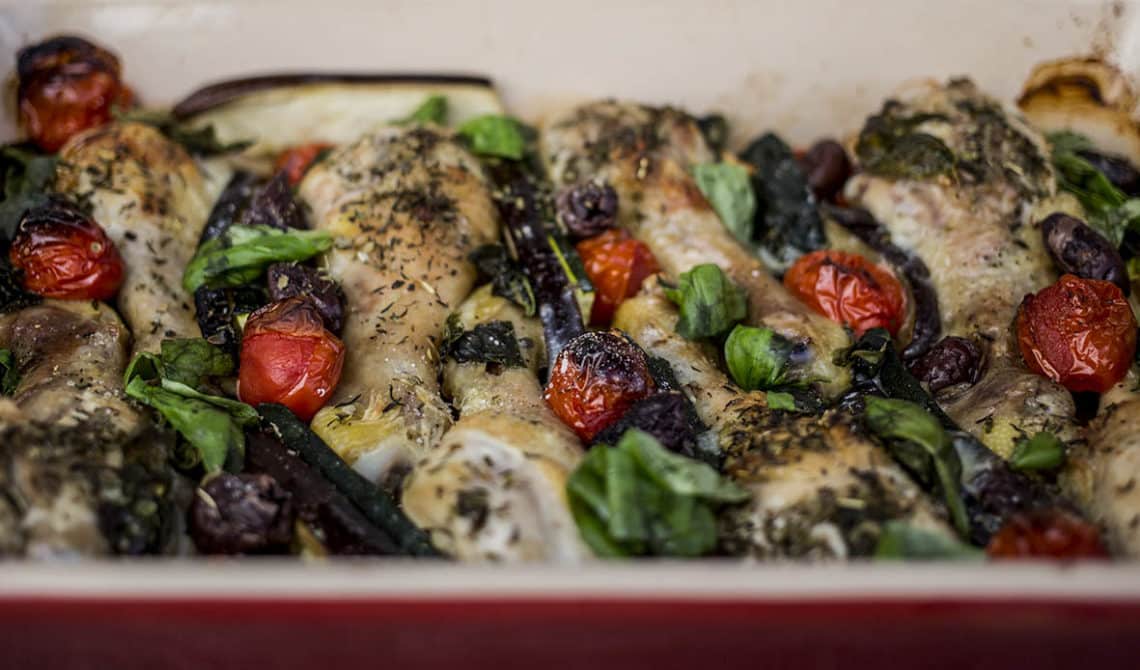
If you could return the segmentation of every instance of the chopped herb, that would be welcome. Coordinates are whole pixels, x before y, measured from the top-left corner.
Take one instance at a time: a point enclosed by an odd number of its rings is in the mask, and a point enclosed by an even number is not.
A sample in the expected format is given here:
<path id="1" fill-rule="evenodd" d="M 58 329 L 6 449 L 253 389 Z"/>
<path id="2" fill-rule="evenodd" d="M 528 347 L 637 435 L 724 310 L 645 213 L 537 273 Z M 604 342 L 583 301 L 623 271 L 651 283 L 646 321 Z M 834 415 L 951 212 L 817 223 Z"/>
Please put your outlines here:
<path id="1" fill-rule="evenodd" d="M 859 136 L 855 149 L 863 170 L 869 173 L 892 178 L 924 179 L 953 172 L 955 165 L 955 155 L 940 139 L 917 130 L 918 125 L 931 121 L 944 121 L 943 115 L 922 113 L 904 117 L 900 104 L 888 102 L 881 113 L 869 118 Z"/>
<path id="2" fill-rule="evenodd" d="M 724 349 L 726 363 L 733 380 L 745 391 L 769 389 L 787 382 L 786 375 L 793 346 L 790 341 L 767 328 L 737 325 L 726 340 Z"/>
<path id="3" fill-rule="evenodd" d="M 887 521 L 879 540 L 873 557 L 877 560 L 982 560 L 985 552 L 963 543 L 945 534 L 919 528 L 907 523 L 898 521 Z"/>
<path id="4" fill-rule="evenodd" d="M 442 95 L 431 95 L 408 116 L 393 123 L 397 125 L 431 123 L 439 125 L 446 125 L 448 112 L 448 99 Z"/>
<path id="5" fill-rule="evenodd" d="M 1140 229 L 1140 198 L 1130 198 L 1080 153 L 1091 148 L 1091 142 L 1081 134 L 1066 131 L 1050 134 L 1048 138 L 1052 145 L 1052 160 L 1056 175 L 1058 187 L 1073 194 L 1081 204 L 1085 212 L 1087 222 L 1115 246 L 1120 246 L 1126 231 Z"/>
<path id="6" fill-rule="evenodd" d="M 18 385 L 20 377 L 16 364 L 14 355 L 9 349 L 0 349 L 0 396 L 9 396 L 13 395 Z"/>
<path id="7" fill-rule="evenodd" d="M 1064 445 L 1059 438 L 1049 432 L 1041 431 L 1030 437 L 1022 438 L 1016 444 L 1009 458 L 1010 465 L 1017 470 L 1048 470 L 1057 468 L 1063 463 L 1065 455 Z"/>
<path id="8" fill-rule="evenodd" d="M 667 297 L 679 306 L 680 317 L 676 327 L 677 332 L 687 339 L 698 339 L 704 337 L 716 337 L 726 333 L 747 316 L 747 306 L 744 292 L 729 279 L 716 264 L 701 264 L 680 275 L 678 287 L 665 290 Z"/>
<path id="9" fill-rule="evenodd" d="M 524 156 L 525 141 L 519 122 L 511 117 L 490 114 L 474 118 L 464 123 L 456 132 L 465 139 L 476 154 L 518 160 Z"/>
<path id="10" fill-rule="evenodd" d="M 140 123 L 154 127 L 171 140 L 181 145 L 191 154 L 206 157 L 239 152 L 252 145 L 252 141 L 245 140 L 228 143 L 223 143 L 217 138 L 214 125 L 207 125 L 194 128 L 177 121 L 168 111 L 148 110 L 139 109 L 120 113 L 115 116 L 119 121 Z"/>
<path id="11" fill-rule="evenodd" d="M 709 163 L 696 165 L 692 169 L 693 175 L 701 192 L 713 207 L 724 225 L 737 239 L 746 244 L 751 242 L 753 225 L 756 208 L 756 200 L 748 172 L 743 166 L 729 163 Z"/>
<path id="12" fill-rule="evenodd" d="M 183 287 L 191 293 L 201 287 L 216 288 L 227 286 L 239 286 L 254 281 L 263 274 L 269 265 L 276 262 L 303 261 L 331 248 L 333 241 L 331 235 L 325 231 L 291 230 L 286 231 L 263 225 L 253 226 L 233 225 L 221 235 L 202 244 L 187 266 L 183 276 Z"/>

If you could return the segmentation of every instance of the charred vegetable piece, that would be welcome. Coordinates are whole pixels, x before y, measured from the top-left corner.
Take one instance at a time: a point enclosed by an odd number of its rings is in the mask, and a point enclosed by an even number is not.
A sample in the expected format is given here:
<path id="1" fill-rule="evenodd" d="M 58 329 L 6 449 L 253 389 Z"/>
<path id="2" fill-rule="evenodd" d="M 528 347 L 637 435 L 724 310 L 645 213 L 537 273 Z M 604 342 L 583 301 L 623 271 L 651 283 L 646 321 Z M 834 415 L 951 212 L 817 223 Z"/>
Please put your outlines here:
<path id="1" fill-rule="evenodd" d="M 296 515 L 291 494 L 283 488 L 269 474 L 239 474 L 222 473 L 208 479 L 198 490 L 189 512 L 189 531 L 197 549 L 204 554 L 259 554 L 286 553 L 292 540 L 294 520 Z"/>
<path id="2" fill-rule="evenodd" d="M 820 250 L 800 257 L 784 276 L 784 285 L 790 292 L 825 316 L 850 327 L 860 336 L 869 329 L 883 327 L 894 335 L 901 328 L 905 305 L 904 291 L 900 283 L 889 271 L 856 254 L 832 250 Z"/>
<path id="3" fill-rule="evenodd" d="M 288 148 L 280 154 L 274 164 L 274 171 L 278 174 L 283 174 L 289 186 L 295 187 L 299 184 L 311 166 L 331 149 L 334 145 L 322 142 L 315 142 Z"/>
<path id="4" fill-rule="evenodd" d="M 1018 313 L 1016 324 L 1017 336 L 1023 359 L 1030 370 L 1062 384 L 1070 390 L 1105 392 L 1124 377 L 1131 365 L 1136 351 L 1137 323 L 1130 306 L 1119 287 L 1110 282 L 1065 275 L 1057 282 L 1034 295 L 1026 296 Z"/>
<path id="5" fill-rule="evenodd" d="M 603 429 L 620 418 L 634 403 L 650 395 L 655 390 L 645 354 L 639 347 L 617 331 L 597 331 L 584 333 L 572 340 L 553 362 L 544 396 L 554 413 L 584 440 L 590 441 Z"/>
<path id="6" fill-rule="evenodd" d="M 623 229 L 607 231 L 590 239 L 579 242 L 576 248 L 584 266 L 586 275 L 595 289 L 595 297 L 589 321 L 596 326 L 608 326 L 618 305 L 626 299 L 635 295 L 646 278 L 658 272 L 660 268 L 648 247 L 643 243 L 633 238 Z"/>
<path id="7" fill-rule="evenodd" d="M 755 169 L 752 180 L 757 202 L 756 219 L 751 238 L 759 244 L 766 262 L 774 268 L 785 269 L 801 255 L 822 248 L 826 241 L 816 204 L 808 179 L 791 149 L 776 135 L 768 133 L 753 141 L 741 154 L 741 158 Z"/>
<path id="8" fill-rule="evenodd" d="M 851 162 L 844 147 L 834 140 L 826 139 L 817 142 L 808 149 L 800 160 L 806 174 L 808 183 L 817 200 L 822 201 L 829 201 L 839 194 L 852 171 Z"/>
<path id="9" fill-rule="evenodd" d="M 122 83 L 119 61 L 114 54 L 84 39 L 73 36 L 59 36 L 21 49 L 17 55 L 18 94 L 20 122 L 28 136 L 45 151 L 55 152 L 71 137 L 86 129 L 105 124 L 111 120 L 113 107 L 128 107 L 132 101 L 131 91 Z"/>
<path id="10" fill-rule="evenodd" d="M 666 449 L 690 458 L 706 460 L 707 454 L 698 443 L 698 435 L 705 430 L 687 397 L 681 391 L 668 391 L 653 394 L 636 402 L 615 422 L 609 425 L 595 436 L 594 444 L 616 444 L 629 429 L 638 429 L 653 437 Z M 717 467 L 716 463 L 709 464 Z"/>
<path id="11" fill-rule="evenodd" d="M 254 193 L 249 205 L 244 211 L 241 223 L 247 226 L 265 226 L 285 231 L 306 229 L 306 224 L 304 214 L 293 196 L 293 192 L 285 173 L 279 172 Z"/>
<path id="12" fill-rule="evenodd" d="M 294 450 L 269 433 L 257 432 L 250 435 L 248 442 L 247 465 L 251 472 L 269 474 L 290 494 L 297 511 L 297 518 L 308 526 L 330 553 L 352 555 L 397 555 L 402 553 L 398 544 L 386 533 L 375 525 L 344 495 L 339 491 L 315 468 L 307 464 Z"/>
<path id="13" fill-rule="evenodd" d="M 301 297 L 313 303 L 324 321 L 326 328 L 334 334 L 339 334 L 343 328 L 344 318 L 344 296 L 340 286 L 324 273 L 311 267 L 294 263 L 276 263 L 268 267 L 267 274 L 268 295 L 271 301 L 278 302 L 293 297 Z"/>
<path id="14" fill-rule="evenodd" d="M 616 191 L 607 183 L 592 180 L 562 188 L 556 199 L 559 220 L 566 227 L 572 239 L 581 240 L 597 236 L 616 226 L 618 211 L 618 199 Z"/>
<path id="15" fill-rule="evenodd" d="M 393 539 L 403 553 L 415 556 L 437 556 L 438 552 L 432 547 L 425 533 L 415 526 L 403 513 L 395 501 L 386 493 L 355 471 L 287 408 L 281 405 L 264 404 L 257 407 L 260 414 L 287 448 L 297 453 L 304 462 L 317 470 L 359 509 L 365 517 Z"/>
<path id="16" fill-rule="evenodd" d="M 60 200 L 26 211 L 13 238 L 9 253 L 10 264 L 22 272 L 26 289 L 42 296 L 63 299 L 108 300 L 116 295 L 124 279 L 124 264 L 115 245 L 100 225 L 75 206 Z"/>
<path id="17" fill-rule="evenodd" d="M 1081 559 L 1096 558 L 1107 559 L 1109 555 L 1101 541 L 1096 527 L 1067 511 L 1052 507 L 1014 515 L 992 538 L 986 548 L 987 556 L 996 559 Z"/>
<path id="18" fill-rule="evenodd" d="M 251 315 L 246 323 L 241 345 L 238 385 L 238 395 L 243 401 L 253 405 L 264 403 L 281 403 L 305 420 L 310 420 L 326 403 L 339 382 L 345 354 L 343 343 L 325 327 L 319 309 L 307 298 L 293 297 L 266 306 Z"/>
<path id="19" fill-rule="evenodd" d="M 906 279 L 914 306 L 914 322 L 910 341 L 902 352 L 904 359 L 911 360 L 926 353 L 938 338 L 942 328 L 938 297 L 930 280 L 929 270 L 921 258 L 904 251 L 892 243 L 888 232 L 869 212 L 863 209 L 840 207 L 824 204 L 822 210 L 826 215 L 880 254 L 896 271 Z"/>
<path id="20" fill-rule="evenodd" d="M 920 381 L 925 382 L 932 393 L 952 385 L 964 383 L 972 384 L 977 382 L 982 372 L 983 363 L 981 350 L 971 339 L 952 336 L 946 336 L 926 353 L 909 363 L 909 371 Z"/>
<path id="21" fill-rule="evenodd" d="M 1126 296 L 1130 293 L 1131 284 L 1125 264 L 1116 248 L 1103 236 L 1075 217 L 1059 212 L 1050 215 L 1040 224 L 1046 247 L 1061 273 L 1076 275 L 1083 278 L 1107 281 L 1118 286 Z"/>
<path id="22" fill-rule="evenodd" d="M 250 172 L 236 171 L 213 206 L 201 235 L 201 243 L 220 237 L 224 233 L 232 226 L 242 222 L 255 194 L 259 191 L 263 184 L 263 180 Z"/>
<path id="23" fill-rule="evenodd" d="M 524 363 L 519 343 L 515 335 L 513 324 L 509 321 L 493 321 L 480 323 L 465 332 L 456 321 L 449 319 L 448 330 L 441 348 L 441 354 L 460 363 L 480 362 L 499 367 L 522 367 Z"/>

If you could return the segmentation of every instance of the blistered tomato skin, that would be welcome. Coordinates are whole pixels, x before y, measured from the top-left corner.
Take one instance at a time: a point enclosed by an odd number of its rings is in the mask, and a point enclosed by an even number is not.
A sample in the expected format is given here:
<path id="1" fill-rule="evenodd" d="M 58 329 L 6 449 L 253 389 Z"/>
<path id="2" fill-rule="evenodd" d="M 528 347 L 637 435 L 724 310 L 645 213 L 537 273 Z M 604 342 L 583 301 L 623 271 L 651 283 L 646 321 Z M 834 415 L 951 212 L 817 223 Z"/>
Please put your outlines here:
<path id="1" fill-rule="evenodd" d="M 653 393 L 655 387 L 644 352 L 618 332 L 593 331 L 582 334 L 571 341 L 555 360 L 544 395 L 547 402 L 556 415 L 576 432 L 587 443 L 602 430 L 620 418 L 631 405 Z"/>
<path id="2" fill-rule="evenodd" d="M 1013 515 L 991 539 L 986 548 L 987 556 L 996 559 L 1033 558 L 1069 559 L 1088 558 L 1108 558 L 1109 554 L 1100 539 L 1099 532 L 1096 527 L 1067 511 L 1056 509 L 1041 509 Z"/>
<path id="3" fill-rule="evenodd" d="M 310 143 L 289 148 L 282 152 L 275 163 L 275 172 L 284 171 L 290 185 L 296 187 L 303 178 L 305 174 L 322 152 L 332 148 L 333 144 L 323 143 Z"/>
<path id="4" fill-rule="evenodd" d="M 61 202 L 53 202 L 28 210 L 21 219 L 9 251 L 11 264 L 22 271 L 25 287 L 28 291 L 50 298 L 65 299 L 108 300 L 118 292 L 124 278 L 124 265 L 116 247 L 99 224 L 72 205 Z"/>
<path id="5" fill-rule="evenodd" d="M 324 327 L 321 315 L 312 302 L 299 296 L 268 305 L 254 312 L 249 318 L 244 329 L 239 359 L 238 396 L 242 401 L 252 405 L 269 402 L 285 405 L 303 420 L 309 421 L 329 398 L 339 382 L 344 361 L 344 347 L 341 341 Z"/>
<path id="6" fill-rule="evenodd" d="M 660 268 L 653 254 L 645 244 L 632 238 L 629 233 L 621 229 L 612 229 L 579 243 L 576 248 L 582 260 L 587 275 L 595 290 L 595 300 L 590 316 L 591 324 L 608 327 L 618 306 L 626 299 L 635 295 L 646 278 L 658 272 Z"/>
<path id="7" fill-rule="evenodd" d="M 1137 323 L 1128 302 L 1120 288 L 1111 282 L 1064 275 L 1058 282 L 1024 299 L 1018 313 L 1016 327 L 1019 346 L 1024 361 L 1029 369 L 1060 383 L 1072 391 L 1105 392 L 1122 379 L 1129 369 L 1135 353 Z"/>
<path id="8" fill-rule="evenodd" d="M 851 327 L 858 337 L 871 328 L 883 327 L 893 335 L 901 328 L 905 311 L 905 294 L 901 283 L 889 270 L 873 263 L 857 254 L 833 250 L 819 250 L 800 257 L 786 273 L 784 279 L 784 286 L 800 300 L 828 318 Z"/>
<path id="9" fill-rule="evenodd" d="M 17 59 L 19 116 L 21 125 L 32 141 L 45 151 L 55 152 L 77 133 L 107 123 L 112 119 L 112 106 L 128 107 L 134 98 L 129 88 L 121 84 L 119 60 L 108 51 L 78 37 L 61 36 L 27 47 L 19 52 Z"/>

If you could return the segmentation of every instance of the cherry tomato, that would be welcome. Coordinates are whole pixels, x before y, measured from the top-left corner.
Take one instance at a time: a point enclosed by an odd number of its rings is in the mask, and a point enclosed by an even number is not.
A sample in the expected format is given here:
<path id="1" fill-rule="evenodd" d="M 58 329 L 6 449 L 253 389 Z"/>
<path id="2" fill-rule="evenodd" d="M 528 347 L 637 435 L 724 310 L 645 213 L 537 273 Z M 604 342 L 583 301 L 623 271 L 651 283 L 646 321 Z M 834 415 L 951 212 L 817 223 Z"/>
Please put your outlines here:
<path id="1" fill-rule="evenodd" d="M 1070 390 L 1104 392 L 1122 379 L 1131 365 L 1135 353 L 1137 322 L 1121 289 L 1108 281 L 1081 278 L 1065 274 L 1058 282 L 1024 299 L 1018 313 L 1016 325 L 1019 346 L 1026 365 L 1033 371 L 1060 383 Z"/>
<path id="2" fill-rule="evenodd" d="M 244 402 L 253 405 L 265 402 L 281 403 L 303 420 L 310 420 L 327 401 L 340 379 L 344 357 L 344 347 L 341 341 L 324 327 L 321 315 L 312 302 L 302 297 L 294 297 L 265 306 L 254 312 L 246 323 L 241 344 L 238 383 L 238 397 Z"/>
<path id="3" fill-rule="evenodd" d="M 305 174 L 321 153 L 333 147 L 331 143 L 313 143 L 295 146 L 287 149 L 278 156 L 274 167 L 276 172 L 284 171 L 291 186 L 297 186 L 303 178 Z"/>
<path id="4" fill-rule="evenodd" d="M 621 417 L 630 406 L 651 394 L 655 388 L 646 357 L 642 350 L 617 331 L 591 331 L 578 336 L 567 345 L 555 360 L 544 395 L 545 399 L 556 415 L 584 440 L 589 441 L 603 429 Z"/>
<path id="5" fill-rule="evenodd" d="M 119 61 L 112 53 L 83 39 L 75 37 L 57 37 L 21 50 L 18 55 L 18 100 L 20 122 L 30 138 L 45 151 L 55 152 L 72 136 L 84 130 L 104 124 L 111 120 L 113 106 L 129 106 L 133 100 L 133 93 L 121 83 Z"/>
<path id="6" fill-rule="evenodd" d="M 10 262 L 23 273 L 25 289 L 49 298 L 104 300 L 109 299 L 117 293 L 124 276 L 124 264 L 114 244 L 98 223 L 70 204 L 55 201 L 28 210 L 21 219 L 9 251 Z"/>
<path id="7" fill-rule="evenodd" d="M 582 259 L 586 273 L 595 289 L 595 299 L 590 317 L 593 324 L 605 327 L 610 323 L 617 308 L 625 299 L 635 295 L 646 278 L 660 270 L 658 263 L 647 246 L 638 240 L 632 239 L 628 232 L 620 229 L 610 229 L 597 236 L 578 243 L 576 248 Z"/>
<path id="8" fill-rule="evenodd" d="M 871 328 L 881 327 L 896 335 L 902 325 L 905 302 L 903 287 L 890 270 L 874 264 L 857 254 L 833 250 L 819 250 L 800 257 L 785 274 L 784 285 L 794 295 L 817 311 L 831 319 L 851 327 L 858 337 Z"/>
<path id="9" fill-rule="evenodd" d="M 1100 539 L 1098 530 L 1091 524 L 1071 513 L 1057 509 L 1041 509 L 1013 515 L 991 539 L 986 549 L 987 554 L 992 558 L 1047 558 L 1064 559 L 1087 558 L 1108 558 L 1108 553 Z"/>

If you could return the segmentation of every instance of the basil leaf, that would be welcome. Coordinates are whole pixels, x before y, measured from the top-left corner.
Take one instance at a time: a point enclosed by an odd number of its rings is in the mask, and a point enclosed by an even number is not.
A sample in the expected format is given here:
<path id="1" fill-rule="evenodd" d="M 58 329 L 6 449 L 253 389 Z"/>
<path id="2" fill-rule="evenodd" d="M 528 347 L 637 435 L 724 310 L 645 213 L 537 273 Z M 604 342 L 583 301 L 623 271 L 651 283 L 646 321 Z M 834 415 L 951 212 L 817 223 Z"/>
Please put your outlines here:
<path id="1" fill-rule="evenodd" d="M 898 460 L 920 480 L 938 485 L 955 527 L 964 535 L 969 531 L 969 524 L 960 490 L 962 466 L 951 440 L 938 420 L 917 404 L 902 400 L 867 396 L 864 420 L 870 430 L 883 439 L 894 457 Z"/>
<path id="2" fill-rule="evenodd" d="M 756 211 L 756 199 L 748 172 L 744 167 L 729 163 L 710 163 L 695 165 L 691 170 L 699 189 L 712 206 L 725 226 L 737 239 L 746 244 L 751 244 L 754 215 Z"/>
<path id="3" fill-rule="evenodd" d="M 537 309 L 537 301 L 531 282 L 522 270 L 513 262 L 505 248 L 498 244 L 485 244 L 477 248 L 469 254 L 468 259 L 475 265 L 479 275 L 478 284 L 490 282 L 492 286 L 492 295 L 505 298 L 522 308 L 526 316 L 535 316 Z"/>
<path id="4" fill-rule="evenodd" d="M 508 321 L 493 321 L 476 325 L 473 329 L 456 333 L 455 328 L 459 323 L 449 318 L 449 328 L 441 348 L 442 354 L 461 363 L 475 362 L 494 363 L 507 367 L 521 367 L 525 365 L 512 323 Z"/>
<path id="5" fill-rule="evenodd" d="M 1092 143 L 1084 136 L 1068 131 L 1047 135 L 1052 147 L 1052 159 L 1058 187 L 1073 194 L 1081 204 L 1085 212 L 1087 222 L 1115 246 L 1120 245 L 1127 230 L 1140 228 L 1140 199 L 1130 198 L 1112 183 L 1110 179 L 1077 152 L 1092 149 Z"/>
<path id="6" fill-rule="evenodd" d="M 606 493 L 605 475 L 608 449 L 602 448 L 595 448 L 588 451 L 585 457 L 569 478 L 567 484 L 568 494 L 571 499 L 577 499 L 591 511 L 600 521 L 608 523 L 609 515 L 609 506 Z"/>
<path id="7" fill-rule="evenodd" d="M 698 339 L 704 337 L 716 337 L 727 332 L 747 316 L 747 305 L 744 292 L 731 281 L 716 264 L 701 264 L 680 275 L 678 288 L 666 288 L 666 296 L 679 306 L 680 317 L 676 327 L 677 332 L 687 339 Z"/>
<path id="8" fill-rule="evenodd" d="M 165 377 L 194 388 L 199 387 L 205 378 L 229 376 L 234 372 L 233 359 L 218 347 L 201 338 L 186 338 L 184 339 L 167 339 L 162 341 L 160 355 Z"/>
<path id="9" fill-rule="evenodd" d="M 608 508 L 610 513 L 608 526 L 610 535 L 618 541 L 645 541 L 649 539 L 648 528 L 642 515 L 642 505 L 639 499 L 635 471 L 635 462 L 631 454 L 624 450 L 602 446 L 601 449 L 611 449 L 606 458 L 605 481 Z"/>
<path id="10" fill-rule="evenodd" d="M 418 124 L 432 123 L 445 126 L 448 114 L 448 99 L 442 95 L 431 95 L 408 116 L 395 122 L 395 125 Z"/>
<path id="11" fill-rule="evenodd" d="M 247 426 L 254 425 L 258 420 L 258 414 L 252 406 L 230 398 L 202 393 L 182 383 L 168 379 L 162 379 L 161 388 L 185 398 L 197 400 L 205 402 L 225 411 L 241 426 Z"/>
<path id="12" fill-rule="evenodd" d="M 228 465 L 233 469 L 238 469 L 244 456 L 244 433 L 229 412 L 205 401 L 180 395 L 161 386 L 152 386 L 136 376 L 126 387 L 127 395 L 157 410 L 200 454 L 202 463 L 207 472 L 217 471 Z"/>
<path id="13" fill-rule="evenodd" d="M 767 391 L 766 396 L 768 407 L 775 410 L 796 411 L 796 406 L 794 396 L 788 392 Z"/>
<path id="14" fill-rule="evenodd" d="M 737 484 L 723 477 L 715 470 L 705 463 L 669 452 L 652 436 L 638 429 L 632 429 L 627 431 L 618 444 L 618 452 L 628 454 L 634 458 L 644 473 L 661 487 L 673 493 L 719 502 L 737 503 L 749 499 L 749 493 Z"/>
<path id="15" fill-rule="evenodd" d="M 45 204 L 49 201 L 49 187 L 54 178 L 58 157 L 54 155 L 42 155 L 14 146 L 9 145 L 0 149 L 0 181 L 3 185 L 3 197 L 0 201 L 0 238 L 12 238 L 21 219 L 27 210 Z"/>
<path id="16" fill-rule="evenodd" d="M 223 236 L 204 243 L 186 267 L 183 277 L 183 285 L 186 290 L 192 292 L 203 286 L 214 288 L 225 286 L 237 286 L 251 281 L 262 274 L 269 265 L 275 262 L 303 261 L 327 250 L 332 247 L 332 236 L 324 231 L 281 230 L 265 226 L 233 225 Z"/>
<path id="17" fill-rule="evenodd" d="M 576 525 L 582 538 L 596 555 L 603 558 L 619 558 L 631 556 L 630 551 L 609 537 L 608 529 L 604 519 L 600 518 L 590 509 L 584 505 L 577 499 L 570 497 L 570 509 Z"/>
<path id="18" fill-rule="evenodd" d="M 9 396 L 13 395 L 19 383 L 20 377 L 16 364 L 14 355 L 9 349 L 0 349 L 0 396 Z"/>
<path id="19" fill-rule="evenodd" d="M 898 521 L 888 521 L 879 539 L 874 555 L 875 560 L 903 559 L 922 560 L 983 560 L 984 552 L 976 548 L 957 541 L 952 537 L 915 527 L 907 523 Z"/>
<path id="20" fill-rule="evenodd" d="M 457 133 L 466 140 L 474 153 L 485 156 L 491 156 L 518 160 L 523 157 L 525 142 L 519 123 L 511 117 L 488 114 L 471 119 L 458 128 Z"/>
<path id="21" fill-rule="evenodd" d="M 724 349 L 726 362 L 731 376 L 738 386 L 747 391 L 769 389 L 787 382 L 786 375 L 793 346 L 790 341 L 767 328 L 737 325 L 726 340 Z"/>
<path id="22" fill-rule="evenodd" d="M 218 139 L 213 125 L 207 125 L 196 128 L 190 127 L 178 121 L 168 111 L 138 109 L 115 113 L 115 119 L 124 122 L 134 122 L 152 126 L 172 141 L 182 145 L 189 153 L 199 156 L 206 157 L 238 152 L 252 145 L 253 141 L 245 140 L 229 143 L 223 143 Z"/>
<path id="23" fill-rule="evenodd" d="M 1017 442 L 1009 458 L 1010 465 L 1016 470 L 1044 470 L 1055 469 L 1063 463 L 1065 455 L 1064 445 L 1059 438 L 1049 432 L 1042 431 L 1037 433 L 1030 438 L 1023 438 Z"/>

